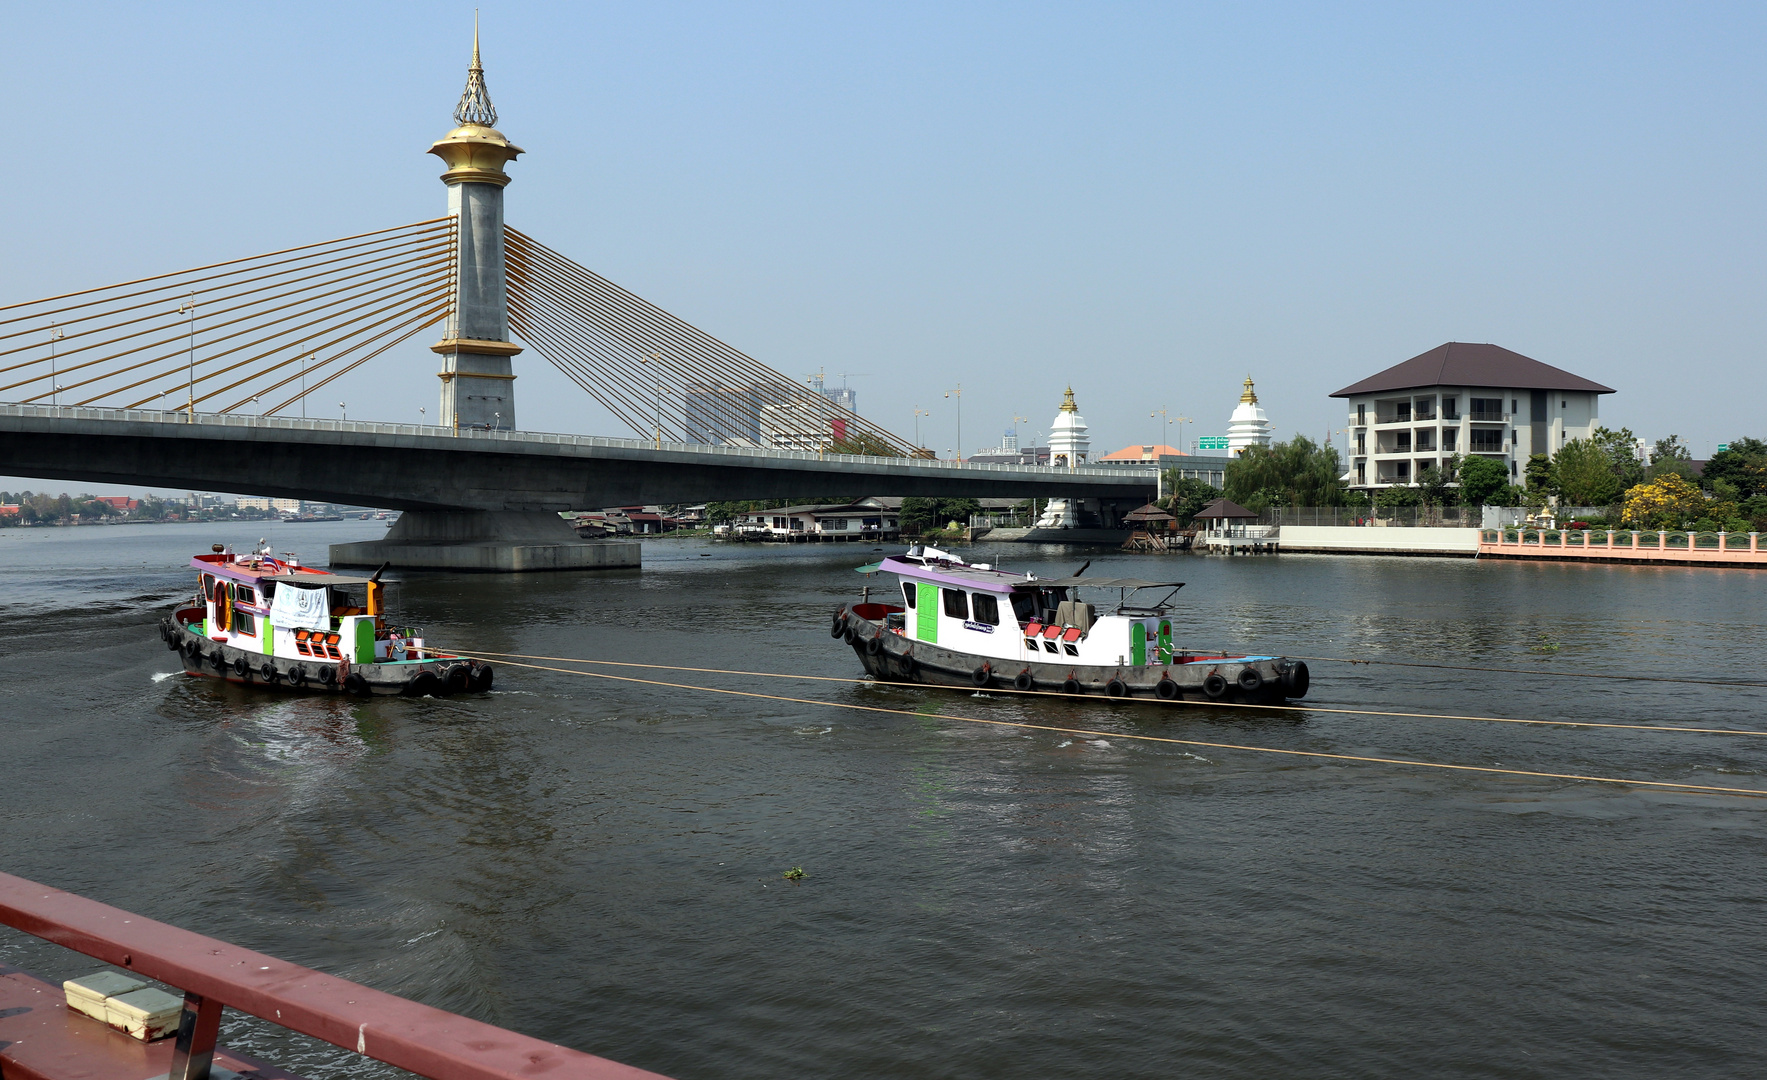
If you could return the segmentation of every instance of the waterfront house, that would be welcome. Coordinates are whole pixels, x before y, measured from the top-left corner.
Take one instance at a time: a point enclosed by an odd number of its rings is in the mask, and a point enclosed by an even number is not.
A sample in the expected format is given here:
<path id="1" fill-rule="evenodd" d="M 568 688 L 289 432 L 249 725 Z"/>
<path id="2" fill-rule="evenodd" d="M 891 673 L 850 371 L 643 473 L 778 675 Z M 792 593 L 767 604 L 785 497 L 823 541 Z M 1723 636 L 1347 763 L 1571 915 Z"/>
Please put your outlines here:
<path id="1" fill-rule="evenodd" d="M 874 499 L 854 503 L 827 505 L 805 505 L 750 511 L 737 522 L 738 531 L 751 537 L 787 541 L 872 541 L 893 540 L 900 536 L 899 511 L 886 509 L 876 504 Z"/>
<path id="2" fill-rule="evenodd" d="M 1530 454 L 1555 454 L 1569 439 L 1590 437 L 1598 423 L 1598 396 L 1616 392 L 1611 388 L 1496 345 L 1449 342 L 1332 393 L 1348 404 L 1349 468 L 1346 478 L 1351 487 L 1364 490 L 1416 484 L 1422 471 L 1439 467 L 1452 455 L 1489 457 L 1504 463 L 1514 483 L 1520 483 Z"/>

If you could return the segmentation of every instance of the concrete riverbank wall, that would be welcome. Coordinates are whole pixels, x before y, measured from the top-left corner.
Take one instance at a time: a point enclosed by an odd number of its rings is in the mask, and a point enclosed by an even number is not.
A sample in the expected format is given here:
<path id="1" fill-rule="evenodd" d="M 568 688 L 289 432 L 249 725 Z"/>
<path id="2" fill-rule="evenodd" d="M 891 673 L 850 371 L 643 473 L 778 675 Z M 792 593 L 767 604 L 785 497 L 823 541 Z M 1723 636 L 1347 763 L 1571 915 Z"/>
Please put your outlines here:
<path id="1" fill-rule="evenodd" d="M 1322 552 L 1326 553 L 1416 555 L 1450 557 L 1475 557 L 1480 549 L 1480 530 L 1475 528 L 1312 526 L 1282 525 L 1278 537 L 1278 550 L 1285 552 Z"/>

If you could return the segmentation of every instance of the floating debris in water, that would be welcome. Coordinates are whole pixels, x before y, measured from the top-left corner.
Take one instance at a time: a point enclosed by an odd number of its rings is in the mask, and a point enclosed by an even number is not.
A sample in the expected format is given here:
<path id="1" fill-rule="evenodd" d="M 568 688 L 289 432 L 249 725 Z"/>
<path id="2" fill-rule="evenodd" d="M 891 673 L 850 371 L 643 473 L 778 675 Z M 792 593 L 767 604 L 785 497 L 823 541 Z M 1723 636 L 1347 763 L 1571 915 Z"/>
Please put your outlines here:
<path id="1" fill-rule="evenodd" d="M 788 880 L 795 881 L 799 881 L 805 878 L 805 873 L 801 867 L 795 866 L 784 872 L 782 876 Z"/>

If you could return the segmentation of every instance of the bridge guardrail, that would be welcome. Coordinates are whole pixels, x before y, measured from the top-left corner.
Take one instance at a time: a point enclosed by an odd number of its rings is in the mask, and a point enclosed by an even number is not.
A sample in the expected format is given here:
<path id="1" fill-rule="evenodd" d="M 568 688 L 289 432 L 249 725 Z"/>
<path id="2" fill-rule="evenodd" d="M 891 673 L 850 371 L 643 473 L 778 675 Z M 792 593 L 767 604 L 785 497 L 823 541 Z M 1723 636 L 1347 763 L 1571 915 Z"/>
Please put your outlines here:
<path id="1" fill-rule="evenodd" d="M 0 873 L 0 923 L 184 991 L 186 1004 L 174 1046 L 172 1077 L 206 1078 L 223 1008 L 233 1009 L 435 1080 L 515 1080 L 519 1077 L 544 1076 L 567 1080 L 667 1080 L 656 1074 L 437 1009 L 8 874 Z"/>
<path id="2" fill-rule="evenodd" d="M 193 423 L 224 427 L 319 431 L 490 440 L 502 442 L 654 450 L 657 445 L 651 440 L 522 431 L 482 430 L 460 433 L 447 426 L 358 421 L 253 416 L 245 414 L 197 412 Z M 1153 483 L 1157 470 L 1119 467 L 1066 469 L 1058 466 L 1018 465 L 961 462 L 941 459 L 815 453 L 802 451 L 665 442 L 660 445 L 663 451 L 783 461 L 827 461 L 904 466 L 915 469 L 947 470 L 1010 475 L 1064 475 L 1086 481 L 1140 478 Z M 174 424 L 183 425 L 191 422 L 188 412 L 0 404 L 0 416 Z"/>

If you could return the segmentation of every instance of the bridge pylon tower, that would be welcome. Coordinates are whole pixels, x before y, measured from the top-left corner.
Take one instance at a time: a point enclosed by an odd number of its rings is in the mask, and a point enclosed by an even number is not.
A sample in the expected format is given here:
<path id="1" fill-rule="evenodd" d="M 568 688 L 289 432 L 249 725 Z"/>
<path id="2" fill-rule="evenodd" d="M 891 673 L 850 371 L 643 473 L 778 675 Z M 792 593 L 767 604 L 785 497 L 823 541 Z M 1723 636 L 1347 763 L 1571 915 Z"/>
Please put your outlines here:
<path id="1" fill-rule="evenodd" d="M 512 357 L 522 350 L 510 341 L 504 222 L 504 188 L 511 180 L 504 167 L 523 152 L 496 129 L 497 114 L 486 88 L 475 20 L 473 48 L 466 87 L 453 115 L 457 126 L 428 149 L 448 165 L 441 178 L 448 190 L 448 212 L 457 220 L 452 307 L 443 340 L 431 347 L 442 359 L 440 421 L 459 430 L 514 429 L 516 422 Z"/>

